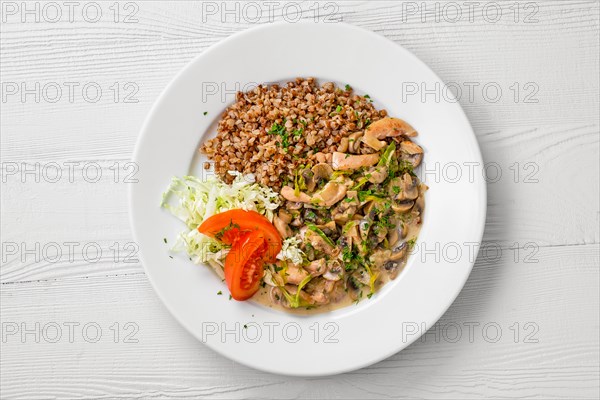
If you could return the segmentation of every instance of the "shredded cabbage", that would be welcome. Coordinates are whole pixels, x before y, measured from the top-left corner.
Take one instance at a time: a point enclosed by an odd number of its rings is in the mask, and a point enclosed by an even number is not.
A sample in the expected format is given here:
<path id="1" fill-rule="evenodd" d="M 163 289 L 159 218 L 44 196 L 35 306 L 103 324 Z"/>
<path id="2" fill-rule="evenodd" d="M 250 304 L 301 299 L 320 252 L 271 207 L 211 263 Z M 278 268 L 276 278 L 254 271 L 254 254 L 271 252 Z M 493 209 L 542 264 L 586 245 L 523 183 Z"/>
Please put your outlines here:
<path id="1" fill-rule="evenodd" d="M 269 188 L 256 183 L 253 175 L 243 175 L 235 170 L 228 173 L 236 177 L 230 186 L 214 175 L 201 180 L 194 176 L 174 177 L 168 189 L 163 195 L 162 206 L 184 222 L 189 230 L 180 234 L 172 250 L 177 251 L 185 250 L 194 263 L 209 263 L 222 277 L 223 261 L 229 249 L 218 241 L 198 232 L 197 228 L 203 221 L 213 215 L 233 209 L 252 210 L 266 216 L 271 222 L 274 216 L 273 212 L 279 205 L 279 195 Z"/>
<path id="2" fill-rule="evenodd" d="M 282 260 L 289 260 L 293 263 L 298 265 L 302 264 L 303 259 L 302 257 L 304 253 L 299 247 L 302 242 L 300 239 L 294 236 L 285 239 L 282 244 L 282 249 L 278 255 L 277 254 L 277 259 Z"/>

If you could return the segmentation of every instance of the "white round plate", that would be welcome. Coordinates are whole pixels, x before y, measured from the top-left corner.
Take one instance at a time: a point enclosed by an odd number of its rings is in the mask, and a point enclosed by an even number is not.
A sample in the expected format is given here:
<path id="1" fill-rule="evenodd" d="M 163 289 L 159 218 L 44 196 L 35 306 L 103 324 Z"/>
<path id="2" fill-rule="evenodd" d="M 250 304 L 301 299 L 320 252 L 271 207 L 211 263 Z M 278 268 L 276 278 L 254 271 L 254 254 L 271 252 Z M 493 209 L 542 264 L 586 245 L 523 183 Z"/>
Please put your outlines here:
<path id="1" fill-rule="evenodd" d="M 336 374 L 364 367 L 389 357 L 407 346 L 434 324 L 456 298 L 471 271 L 483 231 L 486 209 L 486 194 L 481 155 L 472 129 L 460 106 L 447 94 L 421 96 L 423 89 L 443 90 L 443 82 L 423 63 L 405 49 L 374 33 L 345 24 L 284 23 L 265 25 L 236 34 L 205 51 L 176 76 L 159 98 L 147 118 L 138 141 L 134 158 L 139 167 L 139 183 L 132 185 L 130 195 L 131 221 L 146 273 L 161 300 L 180 323 L 197 338 L 222 355 L 248 366 L 273 373 L 302 376 L 314 376 Z M 285 82 L 296 77 L 316 77 L 320 82 L 333 81 L 342 86 L 349 83 L 357 92 L 370 95 L 378 108 L 385 108 L 391 116 L 405 119 L 420 133 L 416 140 L 425 150 L 426 174 L 421 168 L 421 178 L 431 187 L 427 194 L 423 227 L 412 255 L 401 274 L 370 299 L 332 312 L 307 316 L 292 315 L 250 302 L 229 301 L 226 286 L 208 267 L 193 265 L 185 255 L 171 257 L 163 238 L 173 239 L 185 228 L 181 222 L 159 207 L 161 196 L 173 176 L 204 173 L 196 150 L 203 141 L 215 135 L 216 123 L 224 109 L 235 100 L 235 91 L 247 89 L 258 83 Z M 456 171 L 463 174 L 457 180 Z"/>

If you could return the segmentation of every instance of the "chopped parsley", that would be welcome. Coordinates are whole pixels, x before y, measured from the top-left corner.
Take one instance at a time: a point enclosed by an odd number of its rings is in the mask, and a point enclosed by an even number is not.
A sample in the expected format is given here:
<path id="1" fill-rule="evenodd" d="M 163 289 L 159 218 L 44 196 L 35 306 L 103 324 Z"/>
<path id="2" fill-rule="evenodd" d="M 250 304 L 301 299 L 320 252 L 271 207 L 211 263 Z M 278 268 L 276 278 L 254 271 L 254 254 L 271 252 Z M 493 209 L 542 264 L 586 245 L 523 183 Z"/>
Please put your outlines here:
<path id="1" fill-rule="evenodd" d="M 222 295 L 222 291 L 218 291 L 217 294 L 218 295 Z"/>
<path id="2" fill-rule="evenodd" d="M 326 243 L 332 247 L 336 247 L 335 246 L 332 240 L 328 237 L 327 237 L 323 231 L 313 224 L 308 223 L 310 224 L 307 224 L 308 229 L 318 234 Z"/>
<path id="3" fill-rule="evenodd" d="M 345 90 L 348 91 L 352 90 L 352 87 L 348 84 L 345 85 Z"/>
<path id="4" fill-rule="evenodd" d="M 410 250 L 415 246 L 417 238 L 415 237 L 412 238 L 406 242 L 408 246 L 409 251 Z"/>
<path id="5" fill-rule="evenodd" d="M 290 146 L 289 139 L 289 134 L 286 130 L 285 125 L 285 118 L 281 126 L 279 123 L 273 123 L 273 124 L 268 132 L 270 134 L 279 136 L 281 138 L 280 142 L 281 148 L 282 146 L 285 150 L 286 149 Z"/>
<path id="6" fill-rule="evenodd" d="M 304 132 L 304 128 L 300 128 L 293 131 L 293 135 L 296 139 L 300 137 Z"/>
<path id="7" fill-rule="evenodd" d="M 205 116 L 209 113 L 206 111 L 202 113 L 204 114 L 203 115 Z"/>
<path id="8" fill-rule="evenodd" d="M 406 160 L 400 160 L 398 168 L 398 172 L 402 174 L 407 173 L 414 176 L 414 167 L 412 163 L 410 161 Z"/>

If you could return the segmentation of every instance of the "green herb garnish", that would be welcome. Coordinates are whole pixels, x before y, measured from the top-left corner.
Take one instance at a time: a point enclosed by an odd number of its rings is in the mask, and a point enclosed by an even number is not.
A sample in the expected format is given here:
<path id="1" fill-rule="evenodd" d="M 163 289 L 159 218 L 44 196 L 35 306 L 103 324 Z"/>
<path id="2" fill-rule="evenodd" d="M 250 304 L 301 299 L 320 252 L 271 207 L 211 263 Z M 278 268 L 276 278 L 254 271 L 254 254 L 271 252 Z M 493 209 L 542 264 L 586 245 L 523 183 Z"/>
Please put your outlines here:
<path id="1" fill-rule="evenodd" d="M 327 237 L 323 231 L 313 224 L 309 224 L 311 223 L 307 224 L 308 229 L 318 234 L 326 243 L 332 247 L 334 247 L 335 246 L 332 240 L 328 237 Z"/>

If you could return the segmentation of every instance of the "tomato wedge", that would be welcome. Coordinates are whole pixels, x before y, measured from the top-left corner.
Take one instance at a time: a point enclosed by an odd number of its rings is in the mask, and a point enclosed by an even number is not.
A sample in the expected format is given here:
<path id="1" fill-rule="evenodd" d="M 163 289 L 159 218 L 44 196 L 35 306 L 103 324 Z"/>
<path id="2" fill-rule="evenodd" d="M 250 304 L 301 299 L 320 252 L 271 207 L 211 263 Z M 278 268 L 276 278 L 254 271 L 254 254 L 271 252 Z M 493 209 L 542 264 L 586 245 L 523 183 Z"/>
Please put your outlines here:
<path id="1" fill-rule="evenodd" d="M 265 234 L 261 231 L 255 230 L 240 237 L 233 245 L 225 260 L 225 267 L 224 269 L 225 279 L 232 297 L 236 300 L 242 301 L 248 299 L 258 291 L 263 273 L 264 257 L 268 249 L 267 243 L 265 239 Z"/>
<path id="2" fill-rule="evenodd" d="M 254 211 L 247 211 L 240 209 L 235 209 L 217 214 L 205 220 L 198 228 L 199 232 L 215 238 L 228 245 L 233 245 L 245 235 L 253 231 L 257 230 L 262 232 L 267 246 L 266 259 L 270 262 L 275 262 L 276 256 L 280 251 L 282 246 L 282 240 L 281 236 L 277 230 L 266 217 Z"/>

